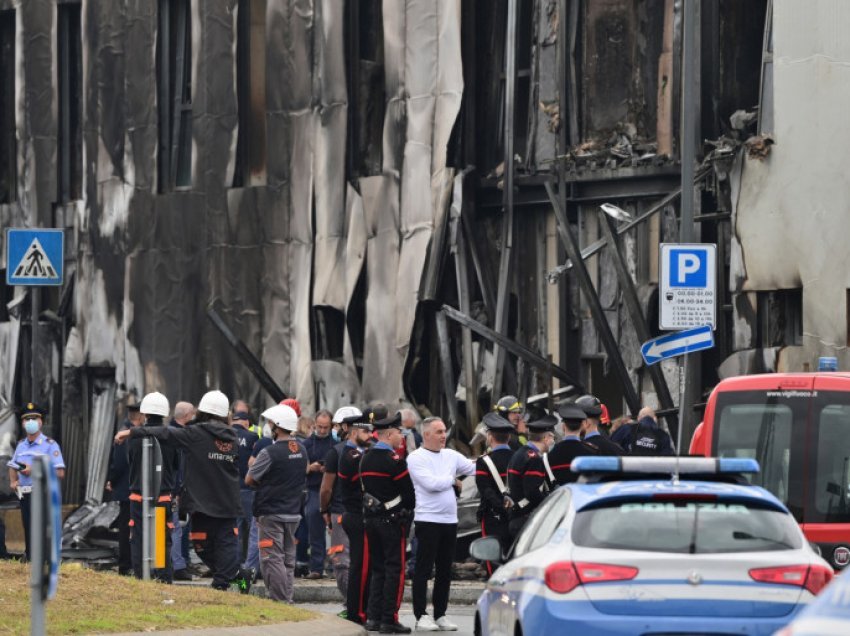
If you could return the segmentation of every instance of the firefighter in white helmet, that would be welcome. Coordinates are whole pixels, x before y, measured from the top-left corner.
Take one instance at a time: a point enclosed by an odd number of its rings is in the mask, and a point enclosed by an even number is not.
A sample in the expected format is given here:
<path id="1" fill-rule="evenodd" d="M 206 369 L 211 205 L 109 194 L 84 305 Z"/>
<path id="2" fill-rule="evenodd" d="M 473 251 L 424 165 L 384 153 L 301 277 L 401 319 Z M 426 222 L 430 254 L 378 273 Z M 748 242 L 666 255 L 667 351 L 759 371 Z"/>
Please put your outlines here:
<path id="1" fill-rule="evenodd" d="M 276 405 L 263 412 L 261 416 L 269 422 L 275 442 L 261 451 L 249 469 L 245 479 L 246 484 L 257 489 L 254 501 L 253 513 L 258 520 L 261 569 L 269 597 L 275 600 L 292 603 L 294 588 L 295 550 L 295 531 L 301 519 L 301 510 L 306 490 L 307 452 L 303 445 L 291 435 L 297 428 L 298 416 L 290 406 Z"/>
<path id="2" fill-rule="evenodd" d="M 225 590 L 235 583 L 243 593 L 248 593 L 251 578 L 239 570 L 239 543 L 235 533 L 236 519 L 241 513 L 239 490 L 239 473 L 237 461 L 237 436 L 229 423 L 229 399 L 220 391 L 215 390 L 205 394 L 199 402 L 195 422 L 183 428 L 161 426 L 136 428 L 119 432 L 115 437 L 115 443 L 121 443 L 128 438 L 151 436 L 157 438 L 162 444 L 178 446 L 185 451 L 185 467 L 184 488 L 181 494 L 181 507 L 191 515 L 191 539 L 198 555 L 210 569 L 213 577 L 212 588 Z"/>

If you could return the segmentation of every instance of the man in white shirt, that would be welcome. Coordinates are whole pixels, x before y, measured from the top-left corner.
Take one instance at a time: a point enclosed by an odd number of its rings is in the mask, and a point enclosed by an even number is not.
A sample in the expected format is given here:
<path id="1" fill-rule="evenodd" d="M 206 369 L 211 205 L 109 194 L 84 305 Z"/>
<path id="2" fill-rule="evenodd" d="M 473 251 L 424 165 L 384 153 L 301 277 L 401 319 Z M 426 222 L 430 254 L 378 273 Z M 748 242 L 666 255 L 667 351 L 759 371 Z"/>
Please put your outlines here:
<path id="1" fill-rule="evenodd" d="M 413 605 L 417 631 L 453 631 L 458 629 L 446 616 L 451 578 L 451 567 L 454 555 L 458 523 L 457 512 L 456 491 L 460 489 L 459 475 L 475 475 L 475 463 L 452 449 L 446 449 L 446 426 L 440 418 L 433 417 L 424 420 L 422 430 L 423 443 L 421 447 L 408 456 L 407 461 L 409 472 L 415 488 L 416 502 L 414 514 L 415 528 L 418 543 L 412 591 Z M 431 570 L 435 565 L 435 579 L 432 598 L 434 613 L 434 620 L 427 613 L 427 583 Z"/>

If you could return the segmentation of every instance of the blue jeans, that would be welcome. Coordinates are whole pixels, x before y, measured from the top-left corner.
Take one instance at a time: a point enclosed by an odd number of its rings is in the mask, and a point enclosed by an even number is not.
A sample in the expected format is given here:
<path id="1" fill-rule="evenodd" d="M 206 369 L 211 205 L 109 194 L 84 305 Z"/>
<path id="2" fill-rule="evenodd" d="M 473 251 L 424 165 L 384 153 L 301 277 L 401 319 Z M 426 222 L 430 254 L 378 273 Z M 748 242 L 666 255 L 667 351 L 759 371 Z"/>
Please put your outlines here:
<path id="1" fill-rule="evenodd" d="M 242 567 L 248 568 L 252 568 L 256 571 L 259 566 L 258 531 L 256 520 L 253 515 L 253 504 L 255 496 L 255 491 L 251 489 L 241 489 L 240 493 L 243 515 L 237 519 L 237 526 L 239 533 L 239 538 L 240 546 L 244 546 L 241 552 L 242 558 Z"/>
<path id="2" fill-rule="evenodd" d="M 326 550 L 326 528 L 324 520 L 320 512 L 319 499 L 319 490 L 309 489 L 307 501 L 305 505 L 305 517 L 302 523 L 307 520 L 307 528 L 309 537 L 310 555 L 310 571 L 324 574 L 324 569 Z"/>
<path id="3" fill-rule="evenodd" d="M 183 535 L 186 534 L 186 545 L 188 549 L 188 529 L 184 529 L 180 524 L 179 519 L 179 515 L 176 505 L 172 510 L 172 515 L 173 529 L 171 532 L 171 555 L 172 566 L 174 571 L 185 569 L 187 566 L 187 561 L 183 553 Z"/>

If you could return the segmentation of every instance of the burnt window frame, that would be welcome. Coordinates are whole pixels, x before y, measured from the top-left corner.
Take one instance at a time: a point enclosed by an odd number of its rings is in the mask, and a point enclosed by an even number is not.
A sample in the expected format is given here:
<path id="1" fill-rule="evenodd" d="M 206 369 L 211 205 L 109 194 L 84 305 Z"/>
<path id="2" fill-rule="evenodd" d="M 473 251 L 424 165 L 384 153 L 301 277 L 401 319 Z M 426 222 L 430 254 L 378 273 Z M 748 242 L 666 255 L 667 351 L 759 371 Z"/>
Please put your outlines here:
<path id="1" fill-rule="evenodd" d="M 383 170 L 383 151 L 382 144 L 384 123 L 387 109 L 385 56 L 383 30 L 383 14 L 381 0 L 346 0 L 344 12 L 344 45 L 346 53 L 346 74 L 348 101 L 348 113 L 346 151 L 346 174 L 348 179 L 380 175 Z M 361 102 L 361 80 L 364 74 L 363 64 L 373 63 L 380 76 L 380 83 L 373 76 L 371 90 L 364 91 L 369 98 Z M 359 124 L 362 119 L 365 123 L 366 139 L 378 140 L 375 146 L 364 147 L 364 141 Z M 376 126 L 374 131 L 370 125 Z"/>
<path id="2" fill-rule="evenodd" d="M 160 193 L 191 189 L 192 184 L 192 0 L 158 0 L 158 28 L 156 48 L 157 105 L 159 130 L 158 151 L 158 184 Z"/>
<path id="3" fill-rule="evenodd" d="M 238 126 L 235 168 L 231 185 L 235 188 L 265 185 L 267 180 L 267 135 L 266 116 L 267 112 L 266 23 L 267 0 L 238 0 L 236 32 L 236 83 Z"/>
<path id="4" fill-rule="evenodd" d="M 756 321 L 757 325 L 756 338 L 757 347 L 763 348 L 774 347 L 799 346 L 803 345 L 803 288 L 792 288 L 790 289 L 762 290 L 756 291 Z M 771 325 L 771 316 L 775 321 L 775 325 Z"/>
<path id="5" fill-rule="evenodd" d="M 17 201 L 17 178 L 18 174 L 17 157 L 17 132 L 15 91 L 16 85 L 16 10 L 13 8 L 0 11 L 0 204 L 9 204 Z"/>
<path id="6" fill-rule="evenodd" d="M 82 146 L 82 59 L 81 2 L 77 1 L 57 3 L 57 71 L 58 109 L 57 153 L 57 199 L 60 204 L 82 199 L 82 179 L 83 169 Z"/>

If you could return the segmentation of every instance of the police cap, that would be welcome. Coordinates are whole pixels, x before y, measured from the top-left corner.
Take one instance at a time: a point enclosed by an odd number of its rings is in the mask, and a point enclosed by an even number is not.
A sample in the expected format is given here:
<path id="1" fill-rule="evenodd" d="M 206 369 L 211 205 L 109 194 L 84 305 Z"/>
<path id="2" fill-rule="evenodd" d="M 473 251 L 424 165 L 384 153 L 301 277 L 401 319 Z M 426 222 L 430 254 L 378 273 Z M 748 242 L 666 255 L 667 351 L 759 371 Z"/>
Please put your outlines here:
<path id="1" fill-rule="evenodd" d="M 575 405 L 582 409 L 587 417 L 599 417 L 602 413 L 602 404 L 595 396 L 587 394 L 580 397 L 575 401 Z"/>
<path id="2" fill-rule="evenodd" d="M 401 412 L 397 412 L 392 416 L 387 416 L 382 419 L 371 420 L 370 423 L 375 430 L 386 430 L 392 428 L 396 428 L 400 429 L 402 426 Z"/>
<path id="3" fill-rule="evenodd" d="M 559 404 L 557 411 L 562 420 L 569 421 L 581 421 L 586 418 L 586 414 L 584 410 L 575 404 L 569 403 L 565 403 L 560 405 Z"/>
<path id="4" fill-rule="evenodd" d="M 552 415 L 545 415 L 545 416 L 537 420 L 528 423 L 527 426 L 532 432 L 545 432 L 552 431 L 558 422 L 557 418 Z"/>
<path id="5" fill-rule="evenodd" d="M 29 417 L 38 416 L 36 417 L 42 418 L 46 415 L 47 411 L 39 406 L 32 402 L 29 402 L 19 409 L 21 419 L 25 419 Z"/>
<path id="6" fill-rule="evenodd" d="M 500 432 L 512 432 L 515 430 L 513 424 L 498 412 L 493 411 L 485 414 L 482 421 L 488 431 Z"/>

